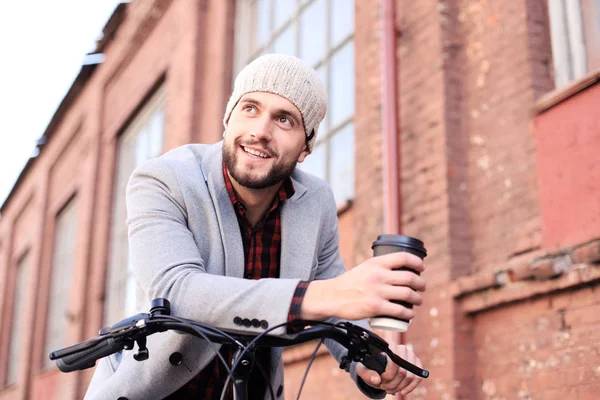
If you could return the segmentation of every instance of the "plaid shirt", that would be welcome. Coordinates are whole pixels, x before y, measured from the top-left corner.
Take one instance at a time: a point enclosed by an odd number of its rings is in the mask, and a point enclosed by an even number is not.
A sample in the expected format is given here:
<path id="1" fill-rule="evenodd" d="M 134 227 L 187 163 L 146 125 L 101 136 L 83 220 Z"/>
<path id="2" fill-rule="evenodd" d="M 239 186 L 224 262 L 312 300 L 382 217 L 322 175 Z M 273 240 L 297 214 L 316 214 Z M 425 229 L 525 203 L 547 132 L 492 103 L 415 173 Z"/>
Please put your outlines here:
<path id="1" fill-rule="evenodd" d="M 286 179 L 281 186 L 271 205 L 262 220 L 252 228 L 246 216 L 246 206 L 234 189 L 224 164 L 223 170 L 226 186 L 238 220 L 244 248 L 245 270 L 244 279 L 278 278 L 280 273 L 281 235 L 280 205 L 295 193 L 291 178 Z M 164 400 L 212 399 L 220 399 L 221 393 L 228 374 L 218 357 L 215 357 L 201 372 L 188 383 Z M 254 399 L 263 398 L 268 385 L 255 367 L 248 381 L 249 398 Z M 301 281 L 297 287 L 293 297 L 288 316 L 288 321 L 299 320 L 301 305 L 309 282 Z M 268 375 L 270 368 L 270 349 L 260 349 L 256 353 L 257 360 L 261 364 Z M 233 345 L 223 345 L 220 350 L 221 355 L 230 365 L 235 349 Z M 225 399 L 233 399 L 233 391 L 230 384 Z"/>

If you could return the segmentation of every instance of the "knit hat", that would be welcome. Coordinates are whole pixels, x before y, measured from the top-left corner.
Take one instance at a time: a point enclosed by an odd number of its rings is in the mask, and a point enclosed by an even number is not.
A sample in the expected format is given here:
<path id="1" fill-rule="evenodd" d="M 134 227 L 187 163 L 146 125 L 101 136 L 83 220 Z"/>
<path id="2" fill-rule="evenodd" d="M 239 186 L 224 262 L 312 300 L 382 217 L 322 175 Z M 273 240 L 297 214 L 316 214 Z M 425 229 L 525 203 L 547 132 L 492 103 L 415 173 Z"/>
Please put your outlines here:
<path id="1" fill-rule="evenodd" d="M 283 54 L 267 54 L 256 59 L 246 66 L 235 79 L 234 88 L 227 105 L 223 122 L 225 126 L 234 108 L 242 96 L 251 92 L 267 92 L 276 94 L 288 100 L 297 107 L 301 114 L 307 139 L 308 152 L 312 150 L 317 134 L 318 128 L 325 115 L 327 107 L 327 94 L 324 86 L 315 70 L 309 67 L 296 57 Z"/>

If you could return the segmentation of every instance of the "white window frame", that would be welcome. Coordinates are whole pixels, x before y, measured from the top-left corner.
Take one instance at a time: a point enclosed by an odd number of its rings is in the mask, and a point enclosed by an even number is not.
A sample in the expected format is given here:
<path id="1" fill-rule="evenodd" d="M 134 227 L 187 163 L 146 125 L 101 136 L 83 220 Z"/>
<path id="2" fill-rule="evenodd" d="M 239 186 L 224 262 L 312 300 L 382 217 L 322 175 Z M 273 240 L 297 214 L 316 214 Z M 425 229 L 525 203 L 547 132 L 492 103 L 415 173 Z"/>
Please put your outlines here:
<path id="1" fill-rule="evenodd" d="M 582 78 L 589 73 L 600 68 L 600 5 L 598 0 L 548 0 L 548 9 L 553 59 L 555 87 L 559 89 L 567 86 L 570 82 Z"/>
<path id="2" fill-rule="evenodd" d="M 22 356 L 22 346 L 24 333 L 23 326 L 25 319 L 26 294 L 30 292 L 27 290 L 29 274 L 31 269 L 31 252 L 28 250 L 17 261 L 14 282 L 12 312 L 10 324 L 10 335 L 8 348 L 7 365 L 4 386 L 7 387 L 18 383 L 18 377 Z"/>

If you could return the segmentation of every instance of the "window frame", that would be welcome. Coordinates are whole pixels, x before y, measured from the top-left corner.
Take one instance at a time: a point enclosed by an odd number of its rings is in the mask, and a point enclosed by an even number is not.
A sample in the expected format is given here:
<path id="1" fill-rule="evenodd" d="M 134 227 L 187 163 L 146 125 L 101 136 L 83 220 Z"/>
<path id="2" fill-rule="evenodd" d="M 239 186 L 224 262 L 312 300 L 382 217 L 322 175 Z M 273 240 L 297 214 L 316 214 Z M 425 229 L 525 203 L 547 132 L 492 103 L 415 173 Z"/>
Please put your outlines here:
<path id="1" fill-rule="evenodd" d="M 30 248 L 26 248 L 19 256 L 14 264 L 15 272 L 12 281 L 12 296 L 15 300 L 11 305 L 7 344 L 6 349 L 6 368 L 2 383 L 1 388 L 8 388 L 19 384 L 19 370 L 21 366 L 20 359 L 15 363 L 10 363 L 14 353 L 19 354 L 23 343 L 21 331 L 26 317 L 25 312 L 27 304 L 26 290 L 18 290 L 23 286 L 27 287 L 27 282 L 32 269 L 32 259 L 33 255 Z M 19 294 L 23 295 L 19 304 L 16 304 L 16 296 Z M 19 324 L 15 324 L 15 315 L 20 315 Z M 14 374 L 14 378 L 10 375 Z"/>
<path id="2" fill-rule="evenodd" d="M 43 341 L 44 355 L 48 354 L 49 351 L 64 347 L 68 344 L 69 319 L 68 296 L 66 296 L 66 305 L 63 316 L 53 315 L 53 313 L 61 310 L 55 309 L 56 305 L 53 294 L 59 293 L 56 297 L 64 298 L 65 289 L 63 288 L 67 287 L 66 293 L 71 293 L 72 277 L 76 262 L 76 246 L 72 245 L 70 249 L 59 247 L 64 243 L 74 243 L 77 234 L 79 219 L 79 207 L 77 194 L 75 193 L 66 200 L 56 213 L 54 219 L 54 226 L 52 252 L 49 277 L 47 299 Z M 45 355 L 41 360 L 41 371 L 51 370 L 56 364 L 47 358 Z M 54 334 L 57 331 L 62 332 L 64 340 L 59 344 L 54 342 L 56 337 Z M 59 276 L 63 277 L 66 275 L 70 278 L 66 284 L 63 279 L 57 280 L 57 271 L 63 272 Z M 58 235 L 64 232 L 58 230 L 64 227 L 66 234 L 73 234 L 66 239 Z M 54 324 L 58 321 L 62 322 L 60 329 L 51 329 L 50 324 Z M 63 220 L 69 224 L 65 226 L 61 224 L 61 218 L 66 216 L 72 218 L 72 220 Z M 69 259 L 68 266 L 64 261 L 65 253 Z M 57 285 L 60 285 L 60 290 L 56 290 Z M 69 251 L 68 255 L 65 251 Z"/>
<path id="3" fill-rule="evenodd" d="M 146 100 L 119 136 L 116 145 L 115 171 L 112 203 L 108 261 L 105 288 L 106 293 L 103 312 L 103 324 L 110 324 L 134 312 L 142 306 L 137 295 L 137 287 L 128 255 L 128 242 L 126 218 L 125 193 L 128 179 L 135 168 L 141 163 L 147 160 L 158 156 L 164 152 L 166 117 L 166 85 L 163 81 Z M 162 125 L 160 133 L 160 145 L 153 149 L 151 133 L 143 140 L 147 148 L 145 154 L 139 159 L 140 134 L 146 129 L 150 129 L 157 112 L 162 113 Z M 128 165 L 123 164 L 124 146 L 131 146 L 130 151 L 127 155 Z M 133 287 L 133 293 L 129 293 L 129 287 Z"/>
<path id="4" fill-rule="evenodd" d="M 596 33 L 600 31 L 600 22 L 595 17 L 600 15 L 600 7 L 595 0 L 547 0 L 549 28 L 551 43 L 555 89 L 562 89 L 569 86 L 573 82 L 581 79 L 595 71 L 600 70 L 600 39 Z"/>
<path id="5" fill-rule="evenodd" d="M 295 9 L 291 15 L 277 27 L 275 23 L 275 6 L 277 0 L 238 0 L 236 6 L 235 43 L 234 70 L 235 75 L 252 60 L 265 53 L 271 51 L 276 40 L 290 25 L 294 25 L 295 33 L 295 55 L 300 57 L 301 39 L 301 17 L 305 10 L 319 0 L 296 0 Z M 332 82 L 331 65 L 334 58 L 347 44 L 352 46 L 354 76 L 353 85 L 356 94 L 355 29 L 356 14 L 353 8 L 352 17 L 354 23 L 350 32 L 340 38 L 337 43 L 332 44 L 332 32 L 333 0 L 323 0 L 325 4 L 327 27 L 325 31 L 325 53 L 311 66 L 317 71 L 324 66 L 324 82 L 329 97 L 331 98 Z M 351 114 L 332 125 L 330 108 L 321 125 L 314 148 L 324 146 L 324 178 L 333 188 L 335 184 L 332 177 L 332 139 L 350 125 L 352 126 L 354 140 L 355 136 L 356 96 L 355 103 Z M 269 8 L 269 36 L 262 45 L 256 45 L 257 6 L 260 1 L 265 1 Z M 349 183 L 351 195 L 347 196 L 342 199 L 336 199 L 338 207 L 343 207 L 352 201 L 355 196 L 355 172 L 353 167 L 352 182 Z M 355 7 L 354 1 L 348 1 L 350 7 Z M 304 163 L 310 163 L 309 157 Z M 299 169 L 303 169 L 303 165 L 299 165 Z M 355 157 L 350 161 L 354 163 Z"/>

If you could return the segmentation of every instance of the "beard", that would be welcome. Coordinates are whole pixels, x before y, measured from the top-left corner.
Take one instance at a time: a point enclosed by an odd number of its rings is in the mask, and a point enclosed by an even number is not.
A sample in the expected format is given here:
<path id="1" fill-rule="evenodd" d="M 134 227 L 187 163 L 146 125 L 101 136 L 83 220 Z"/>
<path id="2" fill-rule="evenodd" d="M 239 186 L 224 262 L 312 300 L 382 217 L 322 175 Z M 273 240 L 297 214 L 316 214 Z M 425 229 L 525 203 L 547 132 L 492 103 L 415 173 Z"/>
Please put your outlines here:
<path id="1" fill-rule="evenodd" d="M 287 160 L 281 160 L 272 164 L 266 173 L 260 174 L 255 169 L 246 168 L 239 162 L 237 150 L 239 149 L 244 150 L 240 147 L 242 144 L 239 137 L 234 142 L 229 144 L 225 141 L 223 145 L 223 160 L 230 175 L 239 185 L 252 189 L 265 189 L 277 185 L 289 177 L 295 169 L 300 152 L 295 158 Z M 260 142 L 247 142 L 242 145 L 255 146 L 259 145 L 275 158 L 279 154 L 265 145 L 261 146 Z"/>

